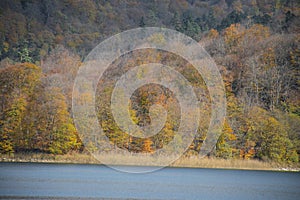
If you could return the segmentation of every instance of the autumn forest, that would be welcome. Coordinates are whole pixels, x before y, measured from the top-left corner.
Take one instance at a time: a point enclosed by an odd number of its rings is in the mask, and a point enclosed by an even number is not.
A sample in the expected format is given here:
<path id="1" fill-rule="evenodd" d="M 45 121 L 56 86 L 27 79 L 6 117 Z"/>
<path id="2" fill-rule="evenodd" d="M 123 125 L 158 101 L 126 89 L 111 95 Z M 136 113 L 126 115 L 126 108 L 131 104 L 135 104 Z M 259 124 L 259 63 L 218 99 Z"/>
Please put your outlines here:
<path id="1" fill-rule="evenodd" d="M 176 30 L 189 36 L 201 44 L 215 61 L 224 81 L 227 103 L 227 114 L 222 133 L 215 146 L 208 155 L 213 158 L 270 161 L 280 163 L 299 164 L 300 158 L 300 20 L 300 3 L 296 0 L 174 0 L 157 1 L 153 0 L 87 0 L 83 1 L 77 0 L 0 0 L 0 154 L 7 155 L 22 153 L 64 154 L 96 151 L 98 147 L 91 145 L 83 145 L 82 134 L 76 130 L 72 116 L 72 94 L 75 77 L 86 56 L 97 44 L 109 37 L 126 30 L 141 27 L 163 27 Z M 160 62 L 173 67 L 184 76 L 195 88 L 197 98 L 204 103 L 202 114 L 209 117 L 211 110 L 209 93 L 202 78 L 187 61 L 170 53 L 159 50 L 146 49 L 121 56 L 106 70 L 104 78 L 100 79 L 97 89 L 96 108 L 99 122 L 112 145 L 133 152 L 141 152 L 150 154 L 162 147 L 175 138 L 174 133 L 179 127 L 178 111 L 179 105 L 172 91 L 158 85 L 146 85 L 135 91 L 131 98 L 130 114 L 133 121 L 142 127 L 150 124 L 149 107 L 154 104 L 161 104 L 169 113 L 164 127 L 159 134 L 145 139 L 137 138 L 124 134 L 114 121 L 109 105 L 114 84 L 123 73 L 134 66 L 146 63 Z M 201 118 L 196 136 L 184 155 L 188 157 L 198 155 L 208 128 L 209 118 Z M 86 96 L 85 102 L 91 97 Z"/>

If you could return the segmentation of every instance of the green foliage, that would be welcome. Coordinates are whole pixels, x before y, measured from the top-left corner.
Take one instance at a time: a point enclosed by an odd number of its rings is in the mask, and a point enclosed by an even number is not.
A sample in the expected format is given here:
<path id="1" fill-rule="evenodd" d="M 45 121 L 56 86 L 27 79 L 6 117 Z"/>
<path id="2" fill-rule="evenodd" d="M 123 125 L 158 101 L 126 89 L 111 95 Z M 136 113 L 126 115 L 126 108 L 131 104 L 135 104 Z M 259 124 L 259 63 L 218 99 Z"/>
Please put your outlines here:
<path id="1" fill-rule="evenodd" d="M 243 13 L 235 11 L 233 11 L 227 15 L 226 18 L 225 18 L 220 22 L 222 23 L 218 26 L 218 30 L 222 30 L 228 27 L 232 24 L 240 23 L 244 18 L 245 20 L 246 15 Z"/>
<path id="2" fill-rule="evenodd" d="M 31 57 L 30 56 L 30 52 L 27 47 L 22 48 L 24 49 L 20 49 L 22 50 L 18 52 L 19 56 L 20 62 L 25 63 L 23 62 L 27 62 L 29 63 L 33 61 Z"/>
<path id="3" fill-rule="evenodd" d="M 175 29 L 175 30 L 180 31 L 182 31 L 182 23 L 179 15 L 178 12 L 175 12 L 175 13 L 172 19 L 171 23 Z"/>
<path id="4" fill-rule="evenodd" d="M 139 23 L 140 28 L 141 27 L 145 27 L 145 25 L 146 25 L 144 21 L 144 18 L 143 15 Z"/>
<path id="5" fill-rule="evenodd" d="M 176 29 L 175 30 L 182 32 L 191 37 L 195 39 L 198 39 L 198 36 L 200 32 L 200 28 L 196 21 L 193 17 L 191 13 L 188 12 L 183 14 L 180 20 L 180 18 L 178 13 L 176 12 L 174 15 L 172 20 L 171 21 L 172 26 Z"/>
<path id="6" fill-rule="evenodd" d="M 216 157 L 227 159 L 232 158 L 232 150 L 229 144 L 225 141 L 225 137 L 224 134 L 220 134 L 222 135 L 220 136 L 216 145 Z"/>

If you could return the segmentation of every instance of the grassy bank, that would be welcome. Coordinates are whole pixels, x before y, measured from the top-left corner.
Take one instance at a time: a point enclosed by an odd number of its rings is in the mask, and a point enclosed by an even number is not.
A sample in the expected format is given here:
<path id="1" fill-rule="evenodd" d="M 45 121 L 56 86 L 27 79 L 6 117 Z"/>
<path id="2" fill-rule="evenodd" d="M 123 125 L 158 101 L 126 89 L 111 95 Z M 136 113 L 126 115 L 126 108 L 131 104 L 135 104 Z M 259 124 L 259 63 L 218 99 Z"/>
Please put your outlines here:
<path id="1" fill-rule="evenodd" d="M 286 164 L 270 162 L 265 162 L 257 160 L 224 159 L 212 158 L 185 157 L 184 157 L 182 157 L 169 165 L 172 167 L 179 167 L 202 168 L 209 168 L 232 169 L 259 170 L 265 170 L 288 171 L 299 171 L 300 168 L 299 164 L 290 165 Z M 73 153 L 62 155 L 45 154 L 37 153 L 20 153 L 12 155 L 6 155 L 0 154 L 0 162 L 26 162 L 49 163 L 64 163 L 97 164 L 101 164 L 100 162 L 88 153 Z M 149 166 L 153 165 L 151 160 L 146 157 L 125 157 L 121 155 L 104 155 L 107 156 L 111 156 L 111 160 L 116 160 L 116 162 L 112 164 L 121 165 L 131 165 L 131 163 L 136 163 L 136 159 L 139 159 L 139 165 L 145 165 Z M 159 158 L 163 160 L 165 158 Z"/>
<path id="2" fill-rule="evenodd" d="M 269 162 L 265 162 L 257 160 L 250 160 L 232 159 L 228 159 L 208 158 L 182 158 L 178 160 L 172 165 L 177 166 L 186 167 L 199 168 L 214 168 L 231 169 L 235 169 L 256 170 L 264 170 L 295 171 L 299 171 L 299 166 L 295 165 L 279 164 L 280 163 Z"/>
<path id="3" fill-rule="evenodd" d="M 73 163 L 92 164 L 99 164 L 101 163 L 94 158 L 94 157 L 89 154 L 85 153 L 71 153 L 63 155 L 59 155 L 40 153 L 16 153 L 12 155 L 6 155 L 0 154 L 0 161 L 5 162 L 32 162 L 53 163 Z"/>

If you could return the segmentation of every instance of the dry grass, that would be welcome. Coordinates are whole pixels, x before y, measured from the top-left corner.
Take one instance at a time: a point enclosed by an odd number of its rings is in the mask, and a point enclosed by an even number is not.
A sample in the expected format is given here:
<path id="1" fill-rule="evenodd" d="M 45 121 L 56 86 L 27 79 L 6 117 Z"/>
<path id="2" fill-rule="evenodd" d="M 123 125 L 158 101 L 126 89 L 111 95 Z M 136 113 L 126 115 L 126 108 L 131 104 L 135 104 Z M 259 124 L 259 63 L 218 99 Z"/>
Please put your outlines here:
<path id="1" fill-rule="evenodd" d="M 100 164 L 99 160 L 104 160 L 111 165 L 128 165 L 151 166 L 164 166 L 166 160 L 170 159 L 171 156 L 154 158 L 149 155 L 147 156 L 133 156 L 135 155 L 126 156 L 119 154 L 111 154 L 99 155 L 98 160 L 94 158 L 94 157 L 87 153 L 83 154 L 76 153 L 72 153 L 64 155 L 41 154 L 31 153 L 27 153 L 25 154 L 16 154 L 9 156 L 0 154 L 0 161 L 5 162 L 32 162 L 55 163 L 73 163 L 96 164 Z M 299 165 L 291 166 L 284 164 L 275 163 L 258 161 L 259 160 L 249 160 L 231 159 L 229 160 L 213 158 L 200 158 L 195 156 L 193 157 L 182 157 L 177 160 L 170 165 L 172 167 L 181 167 L 204 168 L 211 168 L 234 169 L 261 170 L 299 170 Z M 171 160 L 175 160 L 175 156 L 174 158 Z"/>
<path id="2" fill-rule="evenodd" d="M 73 153 L 62 155 L 58 155 L 39 153 L 19 153 L 11 155 L 6 155 L 0 154 L 0 161 L 5 162 L 34 162 L 55 163 L 83 163 L 94 164 L 99 163 L 94 157 L 89 154 L 85 153 L 86 154 L 78 153 Z"/>
<path id="3" fill-rule="evenodd" d="M 256 160 L 250 160 L 230 159 L 230 160 L 214 158 L 203 158 L 192 157 L 188 158 L 182 158 L 176 161 L 173 165 L 174 166 L 186 167 L 201 168 L 213 168 L 234 169 L 242 169 L 261 170 L 274 170 L 279 168 L 278 164 L 268 162 L 264 162 Z"/>

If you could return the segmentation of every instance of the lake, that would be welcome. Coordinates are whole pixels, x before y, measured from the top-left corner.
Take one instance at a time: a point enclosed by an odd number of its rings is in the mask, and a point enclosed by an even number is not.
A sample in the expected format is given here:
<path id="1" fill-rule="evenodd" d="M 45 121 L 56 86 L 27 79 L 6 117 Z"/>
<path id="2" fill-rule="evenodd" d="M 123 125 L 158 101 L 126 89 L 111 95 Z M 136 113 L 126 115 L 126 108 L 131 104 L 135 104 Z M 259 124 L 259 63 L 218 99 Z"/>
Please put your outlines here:
<path id="1" fill-rule="evenodd" d="M 196 200 L 201 199 L 278 199 L 300 199 L 300 172 L 294 172 L 251 171 L 243 170 L 202 169 L 186 168 L 165 168 L 154 172 L 143 174 L 131 174 L 117 171 L 102 165 L 59 164 L 28 163 L 0 163 L 0 197 L 7 199 L 67 199 L 71 198 L 78 199 L 91 199 L 95 198 L 100 199 L 159 199 L 163 200 L 180 199 Z"/>

